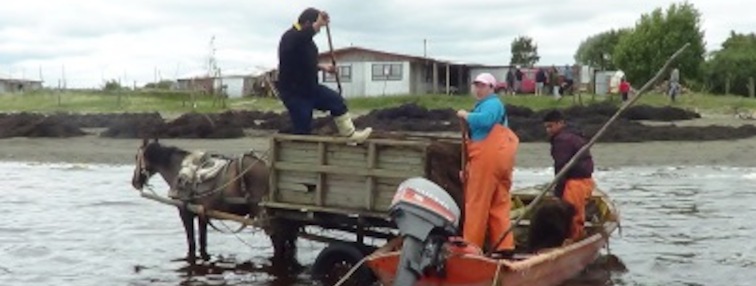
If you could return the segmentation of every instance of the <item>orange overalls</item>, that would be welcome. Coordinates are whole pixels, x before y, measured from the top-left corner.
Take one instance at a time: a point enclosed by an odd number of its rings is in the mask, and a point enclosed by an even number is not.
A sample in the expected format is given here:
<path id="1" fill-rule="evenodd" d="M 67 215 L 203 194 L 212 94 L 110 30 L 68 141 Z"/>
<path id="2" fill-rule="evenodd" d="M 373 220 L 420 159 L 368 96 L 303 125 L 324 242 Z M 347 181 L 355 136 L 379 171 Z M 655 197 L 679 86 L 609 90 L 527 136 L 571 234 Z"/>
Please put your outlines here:
<path id="1" fill-rule="evenodd" d="M 476 142 L 466 139 L 467 151 L 467 158 L 464 195 L 465 199 L 464 240 L 483 249 L 487 228 L 489 233 L 490 243 L 495 243 L 510 226 L 510 214 L 511 202 L 510 192 L 516 152 L 519 144 L 519 138 L 512 130 L 496 123 L 484 140 Z M 511 231 L 498 246 L 492 246 L 492 250 L 513 250 L 515 246 L 514 239 Z"/>
<path id="2" fill-rule="evenodd" d="M 582 178 L 578 179 L 567 179 L 562 197 L 564 201 L 574 206 L 576 211 L 574 217 L 573 215 L 570 231 L 570 237 L 574 242 L 582 238 L 584 234 L 585 212 L 586 205 L 590 197 L 595 186 L 594 180 L 591 178 Z"/>

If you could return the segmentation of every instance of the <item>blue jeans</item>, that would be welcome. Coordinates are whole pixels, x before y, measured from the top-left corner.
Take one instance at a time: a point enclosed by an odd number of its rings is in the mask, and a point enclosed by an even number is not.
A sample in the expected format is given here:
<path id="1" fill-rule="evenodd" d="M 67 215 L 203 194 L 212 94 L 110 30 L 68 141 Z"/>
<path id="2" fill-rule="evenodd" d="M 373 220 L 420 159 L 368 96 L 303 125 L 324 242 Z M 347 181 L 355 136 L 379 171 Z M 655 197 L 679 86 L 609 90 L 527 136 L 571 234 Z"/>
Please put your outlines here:
<path id="1" fill-rule="evenodd" d="M 312 128 L 312 114 L 314 109 L 322 111 L 329 111 L 331 116 L 336 117 L 346 114 L 348 110 L 344 100 L 337 92 L 323 85 L 319 85 L 313 88 L 304 90 L 290 90 L 280 89 L 280 96 L 289 113 L 290 118 L 292 122 L 292 130 L 286 133 L 300 134 L 302 135 L 311 134 Z"/>

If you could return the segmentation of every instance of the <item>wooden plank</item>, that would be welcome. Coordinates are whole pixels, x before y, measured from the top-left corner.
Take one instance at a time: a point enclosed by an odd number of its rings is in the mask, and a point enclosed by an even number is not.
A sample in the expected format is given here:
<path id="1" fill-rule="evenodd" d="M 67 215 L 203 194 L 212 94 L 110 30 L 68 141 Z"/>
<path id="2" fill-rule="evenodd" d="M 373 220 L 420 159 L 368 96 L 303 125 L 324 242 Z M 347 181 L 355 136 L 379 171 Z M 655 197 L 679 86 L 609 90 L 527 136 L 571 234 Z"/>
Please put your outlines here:
<path id="1" fill-rule="evenodd" d="M 315 201 L 314 193 L 306 193 L 294 190 L 290 190 L 282 188 L 278 190 L 278 198 L 277 202 L 283 203 L 303 205 L 314 205 Z"/>
<path id="2" fill-rule="evenodd" d="M 388 212 L 389 207 L 390 207 L 392 200 L 392 198 L 377 197 L 375 205 L 373 210 L 371 211 L 378 212 Z"/>
<path id="3" fill-rule="evenodd" d="M 276 170 L 291 171 L 299 171 L 322 172 L 329 174 L 339 174 L 359 176 L 370 176 L 381 177 L 400 178 L 405 179 L 413 174 L 408 174 L 407 171 L 401 171 L 380 169 L 359 169 L 347 167 L 334 166 L 306 164 L 302 164 L 286 162 L 277 162 L 275 166 Z"/>
<path id="4" fill-rule="evenodd" d="M 338 144 L 329 144 L 328 146 L 329 151 L 332 151 L 338 153 L 360 154 L 367 154 L 367 150 L 365 146 L 361 145 L 354 146 Z"/>
<path id="5" fill-rule="evenodd" d="M 324 205 L 325 189 L 324 191 L 325 181 L 325 173 L 318 173 L 318 183 L 316 189 L 316 203 L 319 207 Z M 318 163 L 324 166 L 327 162 L 326 159 L 327 151 L 326 144 L 321 141 L 318 145 L 318 156 L 319 154 Z"/>
<path id="6" fill-rule="evenodd" d="M 344 153 L 328 152 L 327 157 L 327 165 L 347 167 L 366 168 L 367 154 L 348 153 Z"/>
<path id="7" fill-rule="evenodd" d="M 279 188 L 305 193 L 315 191 L 316 187 L 316 185 L 315 184 L 293 183 L 283 182 L 279 182 L 278 185 Z"/>
<path id="8" fill-rule="evenodd" d="M 278 145 L 274 138 L 270 138 L 270 147 L 269 173 L 269 193 L 268 200 L 275 202 L 277 198 L 278 182 L 278 172 L 276 168 L 276 163 L 278 156 Z"/>
<path id="9" fill-rule="evenodd" d="M 364 207 L 365 197 L 364 189 L 367 178 L 359 176 L 339 175 L 328 175 L 326 181 L 327 191 L 326 206 L 333 207 L 340 207 L 354 209 L 360 209 L 369 210 Z"/>
<path id="10" fill-rule="evenodd" d="M 296 150 L 307 150 L 316 151 L 318 146 L 318 142 L 316 141 L 308 142 L 310 141 L 301 141 L 297 142 L 289 141 L 281 141 L 278 143 L 281 149 Z"/>
<path id="11" fill-rule="evenodd" d="M 369 176 L 365 184 L 366 193 L 366 209 L 372 211 L 374 207 L 375 201 L 375 186 L 376 178 L 372 176 Z M 367 166 L 370 170 L 376 168 L 377 164 L 377 148 L 375 143 L 369 143 L 368 148 Z"/>
<path id="12" fill-rule="evenodd" d="M 277 161 L 297 162 L 306 163 L 317 163 L 318 153 L 318 143 L 286 142 L 279 142 L 279 155 Z"/>
<path id="13" fill-rule="evenodd" d="M 302 150 L 284 149 L 279 150 L 279 156 L 277 161 L 282 162 L 312 163 L 318 163 L 318 157 L 317 150 L 309 151 L 311 150 Z"/>
<path id="14" fill-rule="evenodd" d="M 278 171 L 278 182 L 281 183 L 285 182 L 292 183 L 318 184 L 318 177 L 317 173 L 309 172 L 284 171 Z"/>
<path id="15" fill-rule="evenodd" d="M 346 210 L 338 208 L 321 207 L 312 205 L 310 206 L 306 206 L 298 204 L 293 204 L 270 202 L 262 202 L 261 205 L 267 208 L 280 209 L 285 209 L 301 211 L 315 211 L 334 214 L 338 214 L 352 216 L 363 216 L 371 218 L 389 219 L 388 214 L 380 212 L 374 212 L 359 210 Z"/>
<path id="16" fill-rule="evenodd" d="M 299 143 L 322 142 L 330 144 L 342 144 L 346 145 L 351 142 L 348 138 L 342 137 L 319 136 L 313 135 L 303 135 L 279 134 L 281 133 L 272 135 L 272 140 L 279 142 L 293 142 Z M 429 145 L 432 139 L 425 139 L 418 137 L 414 137 L 407 140 L 385 139 L 369 139 L 362 143 L 361 145 L 367 144 L 371 142 L 381 145 L 398 146 L 417 147 L 424 148 Z"/>

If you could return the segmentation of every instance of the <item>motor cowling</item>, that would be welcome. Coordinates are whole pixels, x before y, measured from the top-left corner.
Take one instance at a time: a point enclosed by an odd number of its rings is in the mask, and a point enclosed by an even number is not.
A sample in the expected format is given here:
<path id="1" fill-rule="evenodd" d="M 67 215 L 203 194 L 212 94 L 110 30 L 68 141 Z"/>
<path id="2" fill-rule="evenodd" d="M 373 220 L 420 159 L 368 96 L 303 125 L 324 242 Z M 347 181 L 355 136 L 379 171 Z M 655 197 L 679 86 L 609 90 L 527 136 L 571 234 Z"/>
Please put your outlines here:
<path id="1" fill-rule="evenodd" d="M 400 184 L 390 207 L 390 216 L 398 228 L 403 239 L 402 251 L 394 285 L 412 285 L 430 269 L 435 273 L 443 273 L 444 262 L 442 250 L 449 237 L 454 236 L 458 233 L 459 227 L 460 208 L 446 191 L 436 184 L 424 178 L 417 177 L 406 180 Z"/>

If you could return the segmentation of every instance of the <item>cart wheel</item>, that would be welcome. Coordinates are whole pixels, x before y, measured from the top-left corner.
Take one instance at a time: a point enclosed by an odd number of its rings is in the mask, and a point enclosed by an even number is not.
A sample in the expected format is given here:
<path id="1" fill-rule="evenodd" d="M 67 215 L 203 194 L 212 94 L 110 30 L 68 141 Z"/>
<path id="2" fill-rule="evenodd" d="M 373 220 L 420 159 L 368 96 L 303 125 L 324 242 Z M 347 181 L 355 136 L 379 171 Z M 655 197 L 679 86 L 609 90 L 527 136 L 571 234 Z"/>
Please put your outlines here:
<path id="1" fill-rule="evenodd" d="M 316 259 L 312 268 L 312 274 L 313 278 L 321 282 L 325 285 L 334 285 L 357 264 L 365 257 L 365 254 L 356 246 L 345 243 L 332 243 L 321 252 Z M 342 285 L 370 285 L 376 280 L 372 272 L 367 266 L 363 265 Z"/>

